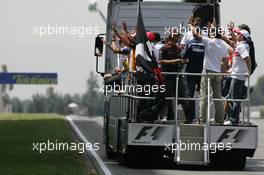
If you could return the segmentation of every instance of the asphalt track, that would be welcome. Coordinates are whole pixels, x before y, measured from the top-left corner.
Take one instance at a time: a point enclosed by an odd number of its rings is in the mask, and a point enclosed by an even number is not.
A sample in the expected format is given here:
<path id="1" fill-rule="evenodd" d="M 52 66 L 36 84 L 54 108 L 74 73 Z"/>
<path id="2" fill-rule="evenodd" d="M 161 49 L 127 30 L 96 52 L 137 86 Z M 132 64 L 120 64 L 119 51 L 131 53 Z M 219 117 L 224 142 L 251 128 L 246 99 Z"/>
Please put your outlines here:
<path id="1" fill-rule="evenodd" d="M 83 142 L 95 143 L 99 143 L 100 147 L 99 151 L 88 151 L 87 154 L 94 164 L 98 170 L 100 174 L 111 175 L 195 175 L 226 175 L 232 174 L 251 175 L 264 175 L 264 135 L 261 133 L 264 133 L 264 120 L 258 119 L 252 119 L 251 121 L 259 126 L 259 143 L 258 148 L 254 157 L 247 160 L 246 167 L 244 171 L 240 171 L 216 170 L 211 168 L 199 166 L 178 166 L 172 165 L 166 162 L 143 162 L 136 166 L 130 167 L 120 166 L 116 160 L 111 160 L 107 159 L 104 153 L 103 136 L 103 117 L 90 117 L 72 116 L 68 116 L 67 118 L 76 133 Z"/>

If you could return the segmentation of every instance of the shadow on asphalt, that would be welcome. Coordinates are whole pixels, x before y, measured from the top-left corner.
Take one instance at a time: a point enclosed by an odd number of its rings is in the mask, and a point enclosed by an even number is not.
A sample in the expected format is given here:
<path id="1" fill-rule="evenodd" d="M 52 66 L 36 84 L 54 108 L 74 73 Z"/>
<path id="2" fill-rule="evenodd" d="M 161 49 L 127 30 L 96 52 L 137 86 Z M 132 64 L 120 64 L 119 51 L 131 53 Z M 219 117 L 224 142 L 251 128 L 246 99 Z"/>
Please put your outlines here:
<path id="1" fill-rule="evenodd" d="M 249 164 L 255 168 L 250 168 L 250 169 L 246 167 L 245 171 L 256 172 L 264 172 L 264 159 L 250 159 L 248 160 L 248 164 Z"/>
<path id="2" fill-rule="evenodd" d="M 201 165 L 178 165 L 169 161 L 163 160 L 165 161 L 148 161 L 148 162 L 141 160 L 143 161 L 138 161 L 137 163 L 133 163 L 129 166 L 127 166 L 128 168 L 137 169 L 153 169 L 172 170 L 177 170 L 196 171 L 234 171 L 253 172 L 264 172 L 264 163 L 264 159 L 249 159 L 247 165 L 249 164 L 255 166 L 252 168 L 247 168 L 246 166 L 245 170 L 238 170 L 231 167 L 227 168 L 219 167 L 214 167 L 209 165 L 205 166 Z"/>

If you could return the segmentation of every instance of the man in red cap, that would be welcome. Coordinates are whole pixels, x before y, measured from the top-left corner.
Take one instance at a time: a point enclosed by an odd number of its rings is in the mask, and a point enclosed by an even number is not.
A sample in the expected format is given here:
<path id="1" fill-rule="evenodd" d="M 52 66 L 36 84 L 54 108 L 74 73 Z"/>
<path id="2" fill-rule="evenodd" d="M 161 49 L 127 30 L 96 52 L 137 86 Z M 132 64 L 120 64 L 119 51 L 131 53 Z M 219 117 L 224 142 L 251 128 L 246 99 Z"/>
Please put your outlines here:
<path id="1" fill-rule="evenodd" d="M 146 32 L 146 36 L 147 35 L 149 41 L 152 42 L 154 41 L 155 37 L 153 32 Z"/>

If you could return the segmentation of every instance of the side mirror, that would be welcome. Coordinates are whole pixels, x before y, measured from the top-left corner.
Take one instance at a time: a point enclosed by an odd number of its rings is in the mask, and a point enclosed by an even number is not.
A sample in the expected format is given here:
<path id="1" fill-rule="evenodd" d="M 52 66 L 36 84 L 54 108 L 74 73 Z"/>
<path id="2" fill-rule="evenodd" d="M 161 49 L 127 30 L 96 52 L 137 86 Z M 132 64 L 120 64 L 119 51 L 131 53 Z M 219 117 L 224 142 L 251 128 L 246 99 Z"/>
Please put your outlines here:
<path id="1" fill-rule="evenodd" d="M 97 57 L 101 57 L 103 54 L 103 43 L 101 39 L 103 38 L 99 36 L 97 36 L 95 40 L 95 44 L 94 55 Z"/>
<path id="2" fill-rule="evenodd" d="M 102 36 L 107 34 L 100 34 L 96 37 L 95 42 L 94 54 L 96 57 L 96 71 L 97 73 L 102 75 L 103 77 L 104 73 L 105 72 L 100 72 L 98 68 L 99 60 L 98 62 L 98 57 L 102 57 L 103 53 L 103 50 L 104 44 L 102 40 L 103 37 Z"/>

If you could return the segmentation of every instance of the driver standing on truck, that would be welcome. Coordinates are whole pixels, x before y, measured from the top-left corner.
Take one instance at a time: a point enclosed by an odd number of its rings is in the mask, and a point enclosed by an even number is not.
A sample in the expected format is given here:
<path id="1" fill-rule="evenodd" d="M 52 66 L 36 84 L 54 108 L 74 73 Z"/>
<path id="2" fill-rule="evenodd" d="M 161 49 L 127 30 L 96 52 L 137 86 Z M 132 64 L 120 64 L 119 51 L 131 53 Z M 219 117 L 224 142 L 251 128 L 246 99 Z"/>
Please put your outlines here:
<path id="1" fill-rule="evenodd" d="M 203 68 L 204 54 L 205 46 L 200 39 L 195 39 L 192 33 L 192 31 L 188 31 L 184 36 L 181 42 L 181 47 L 185 48 L 185 51 L 183 55 L 183 60 L 187 65 L 185 72 L 188 73 L 202 73 Z M 200 89 L 200 85 L 201 77 L 199 76 L 191 75 L 187 75 L 186 78 L 186 92 L 185 94 L 186 98 L 194 98 L 194 94 L 197 89 L 198 93 Z M 189 124 L 192 123 L 195 118 L 195 101 L 191 100 L 187 101 L 186 102 L 187 112 L 185 124 Z M 191 23 L 195 28 L 200 29 L 201 29 L 201 18 L 197 17 L 193 18 L 190 18 L 189 23 Z"/>
<path id="2" fill-rule="evenodd" d="M 178 34 L 174 34 L 172 35 L 168 35 L 170 36 L 166 39 L 167 41 L 164 46 L 160 49 L 160 59 L 159 63 L 161 67 L 162 72 L 180 72 L 180 65 L 178 65 L 182 63 L 181 52 L 181 50 L 179 46 L 178 47 L 176 43 L 177 43 L 179 39 L 179 35 Z M 176 95 L 176 75 L 164 75 L 165 84 L 166 90 L 165 95 L 166 93 L 166 97 L 175 97 Z M 166 101 L 167 107 L 167 120 L 173 120 L 174 118 L 173 105 L 172 100 L 168 100 Z M 182 78 L 179 79 L 178 90 L 178 96 L 180 97 L 184 97 L 184 86 Z M 179 101 L 180 105 L 181 103 L 184 111 L 185 113 L 186 111 L 186 106 L 184 102 L 185 101 Z"/>
<path id="3" fill-rule="evenodd" d="M 199 33 L 198 33 L 194 27 L 190 24 L 190 26 L 192 29 L 193 34 L 196 39 L 202 39 L 202 41 L 205 45 L 205 54 L 203 68 L 203 73 L 206 74 L 210 73 L 214 74 L 221 73 L 221 67 L 222 59 L 225 63 L 226 62 L 225 60 L 228 56 L 230 47 L 227 43 L 222 40 L 221 35 L 219 28 L 221 26 L 212 26 L 214 30 L 214 33 L 212 29 L 208 30 L 213 32 L 209 34 L 211 38 L 203 36 Z M 210 78 L 210 88 L 212 89 L 213 93 L 213 98 L 217 99 L 221 99 L 222 98 L 221 87 L 221 76 L 213 75 L 206 75 L 208 76 L 203 76 L 201 79 L 201 83 L 200 96 L 204 99 L 200 101 L 200 117 L 203 123 L 207 122 L 207 107 L 208 89 L 208 83 L 207 78 Z M 223 102 L 221 101 L 214 101 L 215 107 L 215 122 L 221 124 L 223 124 L 224 120 L 224 109 Z"/>
<path id="4" fill-rule="evenodd" d="M 248 46 L 247 41 L 250 36 L 249 32 L 245 30 L 235 30 L 232 32 L 237 34 L 236 35 L 235 42 L 236 40 L 234 56 L 235 54 L 235 56 L 232 67 L 231 75 L 231 83 L 229 92 L 231 100 L 232 99 L 240 99 L 243 95 L 243 87 L 247 78 L 243 75 L 234 75 L 237 74 L 250 74 L 251 70 L 251 66 L 250 49 L 249 44 Z M 239 124 L 239 117 L 241 105 L 241 101 L 233 101 L 230 106 L 228 114 L 229 114 L 229 119 L 223 123 L 226 125 L 235 125 Z"/>

